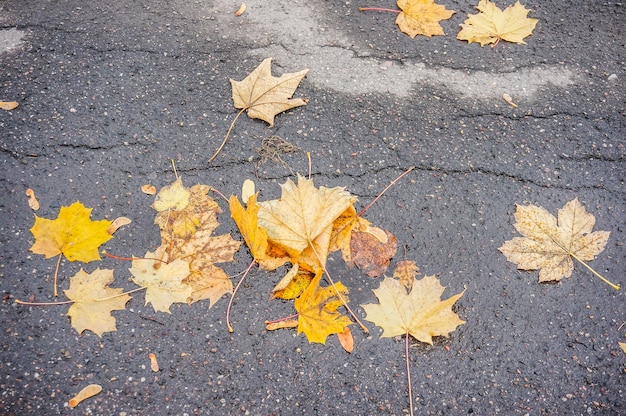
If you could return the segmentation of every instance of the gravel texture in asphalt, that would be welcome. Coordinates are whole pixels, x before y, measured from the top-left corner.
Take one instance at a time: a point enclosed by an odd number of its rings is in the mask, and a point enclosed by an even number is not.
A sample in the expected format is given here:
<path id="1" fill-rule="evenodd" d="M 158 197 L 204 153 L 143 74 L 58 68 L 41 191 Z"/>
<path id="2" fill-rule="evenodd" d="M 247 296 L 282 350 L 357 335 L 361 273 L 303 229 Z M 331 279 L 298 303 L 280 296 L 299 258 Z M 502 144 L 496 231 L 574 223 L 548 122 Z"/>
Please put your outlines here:
<path id="1" fill-rule="evenodd" d="M 596 217 L 595 229 L 612 232 L 606 248 L 590 265 L 620 286 L 626 284 L 626 6 L 618 1 L 524 1 L 539 24 L 524 45 L 501 42 L 494 48 L 455 40 L 461 23 L 475 11 L 476 1 L 439 0 L 456 14 L 442 24 L 447 36 L 411 38 L 397 30 L 394 13 L 359 12 L 359 6 L 395 7 L 395 1 L 366 2 L 309 0 L 246 1 L 248 11 L 236 18 L 239 1 L 65 1 L 1 0 L 0 4 L 0 101 L 18 101 L 19 108 L 0 112 L 0 320 L 0 413 L 8 415 L 79 414 L 109 415 L 292 414 L 336 415 L 407 414 L 408 405 L 403 339 L 378 338 L 383 330 L 369 323 L 369 335 L 354 326 L 355 352 L 347 354 L 333 335 L 325 345 L 311 343 L 291 329 L 267 332 L 263 321 L 293 314 L 292 303 L 269 299 L 269 292 L 287 269 L 269 273 L 255 268 L 235 296 L 232 314 L 234 333 L 226 331 L 227 295 L 209 309 L 208 302 L 172 305 L 171 314 L 156 313 L 139 293 L 116 316 L 118 330 L 99 337 L 87 330 L 81 336 L 70 326 L 66 306 L 18 306 L 15 299 L 52 302 L 52 276 L 57 261 L 30 252 L 34 217 L 24 190 L 33 188 L 42 206 L 36 215 L 55 219 L 60 208 L 78 200 L 93 209 L 93 219 L 128 217 L 134 222 L 120 229 L 104 247 L 111 254 L 140 256 L 160 243 L 151 197 L 141 192 L 141 184 L 168 185 L 175 179 L 171 159 L 186 184 L 205 183 L 228 195 L 239 194 L 244 179 L 254 179 L 262 201 L 278 197 L 281 183 L 309 170 L 306 152 L 311 152 L 312 179 L 319 186 L 342 186 L 359 198 L 356 209 L 363 208 L 408 167 L 416 168 L 387 192 L 366 214 L 366 219 L 396 235 L 400 247 L 386 274 L 402 259 L 414 260 L 426 275 L 438 274 L 448 296 L 466 290 L 453 309 L 466 323 L 431 346 L 412 341 L 409 355 L 416 415 L 503 414 L 613 415 L 626 413 L 626 356 L 617 342 L 626 342 L 626 298 L 576 263 L 572 277 L 555 284 L 538 284 L 536 272 L 519 271 L 496 249 L 517 234 L 513 226 L 516 205 L 536 204 L 553 213 L 575 197 Z M 208 164 L 235 116 L 229 79 L 242 80 L 266 57 L 273 57 L 273 75 L 310 69 L 294 96 L 308 98 L 308 105 L 277 115 L 274 128 L 259 120 L 240 117 L 224 150 Z M 330 273 L 349 288 L 351 305 L 361 319 L 365 314 L 358 305 L 377 301 L 372 291 L 380 282 L 344 265 L 338 252 L 327 260 Z M 62 261 L 58 288 L 67 290 L 69 277 L 81 269 L 115 268 L 115 286 L 133 290 L 128 263 L 108 258 L 87 264 Z M 264 138 L 278 136 L 302 150 L 282 155 L 282 161 L 262 161 L 258 151 Z M 89 383 L 101 384 L 104 391 L 70 411 L 68 399 Z M 216 232 L 242 240 L 224 201 L 216 197 L 223 209 Z M 252 258 L 244 245 L 231 263 L 220 264 L 230 276 L 244 271 Z M 151 372 L 149 352 L 157 355 L 161 371 Z M 506 92 L 519 107 L 514 108 L 501 98 Z"/>

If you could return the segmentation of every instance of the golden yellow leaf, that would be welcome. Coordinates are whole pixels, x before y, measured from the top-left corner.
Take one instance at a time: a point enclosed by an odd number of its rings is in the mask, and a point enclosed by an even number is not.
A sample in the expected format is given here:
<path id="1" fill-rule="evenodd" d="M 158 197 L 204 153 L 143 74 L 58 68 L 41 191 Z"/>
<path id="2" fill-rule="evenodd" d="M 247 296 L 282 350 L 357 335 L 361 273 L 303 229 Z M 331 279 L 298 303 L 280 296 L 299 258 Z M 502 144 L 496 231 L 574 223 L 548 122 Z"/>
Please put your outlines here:
<path id="1" fill-rule="evenodd" d="M 461 293 L 442 301 L 441 296 L 445 289 L 435 276 L 426 276 L 420 280 L 415 279 L 412 286 L 412 290 L 408 293 L 405 287 L 396 279 L 386 278 L 382 281 L 379 288 L 373 291 L 379 300 L 379 304 L 371 304 L 361 305 L 367 314 L 366 319 L 383 328 L 383 333 L 380 337 L 394 337 L 408 333 L 418 340 L 432 345 L 432 336 L 447 336 L 459 326 L 464 323 L 452 309 L 452 305 L 464 294 Z"/>
<path id="2" fill-rule="evenodd" d="M 393 277 L 399 279 L 400 283 L 409 291 L 413 290 L 412 289 L 412 285 L 419 271 L 419 267 L 412 261 L 406 260 L 399 261 L 394 272 Z"/>
<path id="3" fill-rule="evenodd" d="M 568 203 L 558 211 L 558 219 L 543 208 L 534 205 L 522 206 L 517 206 L 515 214 L 515 229 L 525 237 L 516 237 L 505 242 L 499 249 L 506 257 L 508 261 L 517 264 L 519 270 L 539 270 L 539 282 L 558 281 L 565 277 L 570 277 L 573 270 L 572 255 L 583 261 L 592 261 L 597 254 L 603 251 L 610 235 L 609 231 L 601 231 L 591 232 L 595 222 L 595 217 L 586 211 L 577 198 Z"/>
<path id="4" fill-rule="evenodd" d="M 369 227 L 370 223 L 362 217 L 358 216 L 356 210 L 352 204 L 334 221 L 331 236 L 329 252 L 333 252 L 337 250 L 341 250 L 343 260 L 350 265 L 352 261 L 350 245 L 353 230 L 362 231 Z"/>
<path id="5" fill-rule="evenodd" d="M 223 270 L 214 264 L 234 261 L 233 257 L 242 242 L 233 240 L 230 234 L 218 236 L 212 236 L 213 231 L 218 227 L 217 215 L 221 210 L 215 201 L 207 195 L 210 188 L 205 185 L 194 185 L 189 190 L 189 203 L 182 211 L 176 211 L 160 212 L 155 219 L 155 223 L 160 227 L 162 243 L 166 246 L 170 261 L 176 259 L 185 260 L 189 265 L 189 275 L 183 282 L 192 288 L 192 294 L 188 297 L 187 302 L 192 303 L 202 300 L 209 299 L 209 308 L 225 294 L 232 292 L 233 288 L 231 280 Z"/>
<path id="6" fill-rule="evenodd" d="M 295 107 L 306 105 L 306 100 L 300 98 L 290 99 L 300 82 L 307 73 L 308 69 L 293 73 L 288 73 L 275 78 L 271 74 L 271 64 L 272 58 L 267 58 L 251 73 L 243 81 L 230 80 L 232 88 L 232 95 L 235 108 L 246 109 L 249 117 L 264 120 L 272 127 L 274 123 L 274 118 L 277 114 Z"/>
<path id="7" fill-rule="evenodd" d="M 258 225 L 258 214 L 260 207 L 257 203 L 257 194 L 250 195 L 245 210 L 234 194 L 230 198 L 230 207 L 231 215 L 238 227 L 252 255 L 262 268 L 266 270 L 274 270 L 289 261 L 288 255 L 282 250 L 277 247 L 271 248 L 272 244 L 268 240 L 268 235 L 266 229 Z"/>
<path id="8" fill-rule="evenodd" d="M 14 101 L 12 102 L 0 101 L 0 109 L 5 110 L 12 110 L 18 107 L 19 104 L 18 103 Z"/>
<path id="9" fill-rule="evenodd" d="M 308 270 L 300 269 L 298 264 L 295 264 L 287 274 L 276 286 L 272 291 L 272 298 L 277 298 L 287 300 L 294 299 L 301 295 L 310 284 L 315 275 Z"/>
<path id="10" fill-rule="evenodd" d="M 396 23 L 401 31 L 413 38 L 418 35 L 422 35 L 430 37 L 434 35 L 445 35 L 444 31 L 439 22 L 450 18 L 456 12 L 446 9 L 444 6 L 434 3 L 434 0 L 398 0 L 397 5 L 403 11 L 397 16 Z"/>
<path id="11" fill-rule="evenodd" d="M 61 207 L 57 219 L 51 220 L 35 216 L 35 223 L 30 230 L 35 238 L 35 242 L 29 250 L 36 254 L 41 254 L 48 258 L 58 255 L 62 253 L 69 261 L 79 261 L 87 263 L 100 258 L 98 247 L 113 237 L 107 231 L 112 222 L 106 220 L 92 221 L 90 217 L 92 209 L 86 207 L 78 201 L 67 207 Z"/>
<path id="12" fill-rule="evenodd" d="M 70 408 L 74 408 L 81 402 L 100 393 L 102 391 L 102 387 L 97 384 L 90 384 L 84 388 L 75 396 L 69 400 L 68 405 Z"/>
<path id="13" fill-rule="evenodd" d="M 337 308 L 343 304 L 336 291 L 340 293 L 346 302 L 348 301 L 347 297 L 348 289 L 338 281 L 334 286 L 322 287 L 319 286 L 322 274 L 320 271 L 299 298 L 295 300 L 294 305 L 299 314 L 298 319 L 298 334 L 304 332 L 310 342 L 314 342 L 325 344 L 326 339 L 329 335 L 343 332 L 345 327 L 353 323 L 351 320 L 337 311 Z"/>
<path id="14" fill-rule="evenodd" d="M 493 3 L 487 0 L 480 0 L 477 9 L 481 12 L 474 15 L 469 15 L 457 36 L 458 40 L 467 40 L 468 43 L 477 42 L 482 46 L 486 44 L 493 44 L 494 47 L 500 40 L 503 40 L 515 43 L 525 44 L 524 38 L 531 35 L 535 27 L 538 20 L 526 17 L 530 11 L 518 2 L 514 5 L 508 7 L 503 11 Z"/>
<path id="15" fill-rule="evenodd" d="M 158 193 L 152 206 L 155 210 L 160 212 L 169 210 L 180 211 L 186 208 L 189 203 L 190 195 L 189 189 L 185 188 L 180 177 L 170 185 L 163 187 Z"/>
<path id="16" fill-rule="evenodd" d="M 126 303 L 132 298 L 124 293 L 123 289 L 107 287 L 114 281 L 113 270 L 98 268 L 89 275 L 82 269 L 71 278 L 69 289 L 64 291 L 65 295 L 74 302 L 67 313 L 70 317 L 72 326 L 81 334 L 85 330 L 91 330 L 101 338 L 104 332 L 116 331 L 116 319 L 110 314 L 114 310 L 124 310 Z"/>
<path id="17" fill-rule="evenodd" d="M 132 266 L 129 270 L 133 277 L 132 279 L 135 284 L 146 288 L 145 304 L 151 303 L 155 311 L 158 311 L 170 313 L 170 307 L 172 303 L 186 303 L 189 296 L 191 296 L 192 291 L 192 287 L 182 282 L 189 274 L 189 263 L 180 259 L 176 259 L 168 262 L 169 258 L 166 252 L 166 246 L 162 245 L 154 252 L 147 252 L 144 258 L 137 258 L 132 261 Z"/>

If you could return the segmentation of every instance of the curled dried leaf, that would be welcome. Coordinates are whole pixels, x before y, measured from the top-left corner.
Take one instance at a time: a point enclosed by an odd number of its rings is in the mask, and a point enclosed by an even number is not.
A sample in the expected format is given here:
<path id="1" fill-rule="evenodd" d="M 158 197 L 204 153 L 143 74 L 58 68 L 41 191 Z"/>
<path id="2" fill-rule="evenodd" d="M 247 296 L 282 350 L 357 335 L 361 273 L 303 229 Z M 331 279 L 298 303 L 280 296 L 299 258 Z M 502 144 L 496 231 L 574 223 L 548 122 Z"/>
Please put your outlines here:
<path id="1" fill-rule="evenodd" d="M 503 99 L 510 105 L 515 108 L 518 108 L 518 106 L 517 104 L 513 102 L 512 98 L 509 94 L 505 93 L 502 96 Z"/>
<path id="2" fill-rule="evenodd" d="M 107 230 L 108 233 L 112 235 L 121 227 L 129 224 L 133 221 L 126 217 L 117 217 L 111 224 Z"/>
<path id="3" fill-rule="evenodd" d="M 38 210 L 40 207 L 40 205 L 37 199 L 33 190 L 29 188 L 25 192 L 25 193 L 29 198 L 28 205 L 29 203 L 30 208 L 34 210 Z"/>
<path id="4" fill-rule="evenodd" d="M 0 101 L 0 109 L 5 110 L 12 110 L 18 107 L 19 104 L 16 102 L 15 101 L 11 102 Z"/>
<path id="5" fill-rule="evenodd" d="M 159 372 L 159 365 L 155 354 L 150 352 L 149 357 L 151 364 L 150 366 L 152 371 L 155 372 Z"/>
<path id="6" fill-rule="evenodd" d="M 156 193 L 156 188 L 154 185 L 148 184 L 144 184 L 141 188 L 142 192 L 148 195 L 155 195 Z"/>
<path id="7" fill-rule="evenodd" d="M 337 334 L 338 339 L 343 348 L 349 353 L 353 352 L 354 344 L 354 340 L 349 327 L 345 327 L 343 331 L 343 332 Z"/>
<path id="8" fill-rule="evenodd" d="M 74 408 L 81 402 L 87 399 L 96 395 L 102 391 L 102 387 L 97 384 L 90 384 L 84 388 L 75 396 L 69 400 L 68 404 L 70 408 Z"/>
<path id="9" fill-rule="evenodd" d="M 239 9 L 235 12 L 235 16 L 240 16 L 245 12 L 247 8 L 245 3 L 242 3 Z"/>

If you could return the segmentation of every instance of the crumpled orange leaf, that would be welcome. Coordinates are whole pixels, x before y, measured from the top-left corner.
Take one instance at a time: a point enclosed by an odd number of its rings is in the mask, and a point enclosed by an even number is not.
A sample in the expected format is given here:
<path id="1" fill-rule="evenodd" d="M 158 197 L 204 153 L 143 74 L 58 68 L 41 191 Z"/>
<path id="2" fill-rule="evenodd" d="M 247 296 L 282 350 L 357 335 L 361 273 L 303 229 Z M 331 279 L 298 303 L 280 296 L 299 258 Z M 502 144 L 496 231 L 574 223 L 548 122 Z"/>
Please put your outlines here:
<path id="1" fill-rule="evenodd" d="M 160 227 L 162 243 L 166 246 L 170 261 L 180 259 L 188 263 L 190 272 L 184 283 L 192 287 L 193 291 L 187 300 L 190 304 L 208 298 L 210 307 L 225 294 L 232 292 L 233 286 L 229 276 L 220 268 L 214 264 L 234 261 L 234 253 L 239 249 L 241 242 L 235 240 L 228 234 L 217 236 L 211 235 L 218 226 L 217 215 L 221 211 L 217 203 L 207 195 L 210 187 L 198 184 L 186 189 L 189 193 L 189 200 L 185 208 L 179 211 L 172 210 L 160 212 L 155 219 L 155 223 Z"/>
<path id="2" fill-rule="evenodd" d="M 275 115 L 295 107 L 305 105 L 307 101 L 300 98 L 290 99 L 304 76 L 308 73 L 308 69 L 293 73 L 287 73 L 277 77 L 271 76 L 271 64 L 272 58 L 267 58 L 251 73 L 243 81 L 230 80 L 232 88 L 232 96 L 235 108 L 246 109 L 249 117 L 263 120 L 273 127 Z"/>
<path id="3" fill-rule="evenodd" d="M 503 11 L 493 3 L 487 0 L 480 0 L 479 4 L 476 6 L 480 13 L 473 15 L 469 15 L 466 21 L 461 25 L 462 29 L 457 35 L 457 39 L 462 40 L 467 40 L 468 43 L 477 42 L 482 46 L 486 44 L 493 44 L 494 47 L 500 40 L 503 40 L 515 43 L 525 44 L 524 38 L 531 35 L 535 27 L 538 20 L 527 17 L 529 10 L 518 2 L 514 5 L 508 7 Z"/>
<path id="4" fill-rule="evenodd" d="M 592 231 L 595 221 L 595 217 L 586 211 L 577 198 L 566 203 L 564 207 L 558 211 L 558 219 L 543 208 L 534 205 L 522 206 L 518 205 L 515 214 L 515 228 L 524 237 L 516 237 L 505 242 L 499 249 L 506 257 L 508 261 L 517 264 L 518 269 L 525 270 L 539 270 L 539 282 L 558 281 L 565 277 L 570 277 L 573 271 L 572 255 L 583 261 L 592 261 L 595 256 L 603 251 L 611 233 L 607 231 Z"/>
<path id="5" fill-rule="evenodd" d="M 299 298 L 295 300 L 294 305 L 299 314 L 298 319 L 298 334 L 304 332 L 310 343 L 314 342 L 324 344 L 329 335 L 343 332 L 345 327 L 353 323 L 347 316 L 338 313 L 337 308 L 343 304 L 337 293 L 337 290 L 347 302 L 348 289 L 340 282 L 335 283 L 334 288 L 332 286 L 324 287 L 319 286 L 322 275 L 321 270 Z"/>
<path id="6" fill-rule="evenodd" d="M 452 309 L 452 305 L 462 296 L 464 292 L 442 301 L 441 296 L 445 289 L 435 276 L 426 276 L 420 280 L 415 279 L 410 292 L 397 280 L 392 278 L 385 278 L 374 292 L 379 300 L 379 304 L 371 304 L 361 305 L 367 314 L 365 318 L 383 329 L 382 337 L 393 337 L 408 333 L 418 340 L 432 345 L 432 336 L 447 336 L 459 326 L 464 323 Z"/>
<path id="7" fill-rule="evenodd" d="M 456 12 L 446 9 L 444 6 L 434 3 L 434 0 L 398 0 L 397 5 L 403 11 L 397 16 L 396 23 L 401 31 L 413 38 L 418 35 L 422 35 L 430 37 L 434 35 L 445 35 L 444 31 L 439 22 L 450 18 Z"/>
<path id="8" fill-rule="evenodd" d="M 69 261 L 79 261 L 87 263 L 101 258 L 98 251 L 99 246 L 113 237 L 107 231 L 112 221 L 102 220 L 94 221 L 90 219 L 92 209 L 86 207 L 78 201 L 67 207 L 61 207 L 57 218 L 53 220 L 42 218 L 35 215 L 35 223 L 30 230 L 35 238 L 35 242 L 29 250 L 36 254 L 41 254 L 48 258 L 58 255 L 62 253 Z"/>
<path id="9" fill-rule="evenodd" d="M 94 272 L 88 274 L 82 269 L 71 278 L 69 289 L 64 291 L 65 295 L 74 302 L 66 314 L 70 317 L 72 326 L 81 334 L 85 330 L 91 330 L 100 337 L 106 332 L 116 331 L 116 319 L 110 314 L 114 310 L 124 310 L 126 303 L 132 298 L 124 293 L 123 289 L 107 287 L 114 281 L 113 270 L 97 268 Z"/>
<path id="10" fill-rule="evenodd" d="M 191 296 L 192 287 L 182 282 L 189 274 L 189 265 L 185 260 L 177 259 L 168 262 L 169 258 L 166 252 L 166 246 L 162 245 L 154 252 L 147 252 L 144 258 L 137 258 L 132 261 L 132 266 L 129 270 L 133 277 L 132 279 L 135 284 L 146 288 L 145 304 L 151 303 L 155 311 L 158 311 L 170 313 L 170 307 L 172 303 L 186 303 L 189 296 Z"/>
<path id="11" fill-rule="evenodd" d="M 351 260 L 353 264 L 370 277 L 377 277 L 383 275 L 389 264 L 391 259 L 395 254 L 397 250 L 397 240 L 395 236 L 388 231 L 375 227 L 368 226 L 365 231 L 352 231 L 350 247 L 351 251 Z"/>

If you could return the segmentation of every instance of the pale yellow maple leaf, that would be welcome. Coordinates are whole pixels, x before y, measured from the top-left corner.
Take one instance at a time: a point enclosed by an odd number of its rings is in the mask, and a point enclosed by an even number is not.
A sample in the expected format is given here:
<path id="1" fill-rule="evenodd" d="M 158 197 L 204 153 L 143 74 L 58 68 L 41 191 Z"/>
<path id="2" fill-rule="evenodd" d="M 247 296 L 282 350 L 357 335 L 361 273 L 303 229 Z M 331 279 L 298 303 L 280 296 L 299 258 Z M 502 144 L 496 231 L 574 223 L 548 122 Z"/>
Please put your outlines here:
<path id="1" fill-rule="evenodd" d="M 132 280 L 135 284 L 146 288 L 145 304 L 151 303 L 155 311 L 158 311 L 170 313 L 170 307 L 172 303 L 186 303 L 188 298 L 192 293 L 192 287 L 182 282 L 189 276 L 189 263 L 180 259 L 176 259 L 168 262 L 168 255 L 166 252 L 167 247 L 163 244 L 154 252 L 147 252 L 144 258 L 137 258 L 132 261 L 132 266 L 129 270 L 133 276 Z"/>
<path id="2" fill-rule="evenodd" d="M 516 264 L 520 270 L 539 270 L 539 282 L 558 281 L 565 277 L 570 277 L 574 267 L 572 257 L 585 261 L 592 261 L 596 255 L 603 251 L 610 235 L 609 231 L 600 231 L 592 232 L 596 217 L 586 211 L 577 198 L 567 203 L 558 213 L 558 219 L 543 208 L 534 205 L 522 206 L 517 206 L 515 214 L 515 229 L 525 237 L 516 237 L 505 242 L 499 249 L 506 257 L 510 261 Z"/>
<path id="3" fill-rule="evenodd" d="M 398 0 L 397 5 L 402 11 L 395 20 L 401 31 L 407 34 L 412 38 L 418 35 L 422 35 L 430 37 L 434 35 L 445 35 L 444 31 L 440 24 L 441 20 L 449 19 L 455 12 L 447 9 L 444 6 L 434 3 L 434 0 Z"/>
<path id="4" fill-rule="evenodd" d="M 184 186 L 181 178 L 177 178 L 173 183 L 162 188 L 158 193 L 152 206 L 155 210 L 160 212 L 169 210 L 180 211 L 186 208 L 189 202 L 191 194 L 190 190 L 185 187 Z"/>
<path id="5" fill-rule="evenodd" d="M 466 21 L 461 25 L 463 29 L 457 34 L 457 39 L 462 40 L 467 40 L 468 43 L 477 42 L 482 46 L 492 43 L 494 47 L 500 40 L 503 40 L 515 43 L 525 44 L 524 38 L 531 35 L 535 27 L 538 20 L 526 17 L 530 11 L 518 2 L 514 5 L 508 7 L 503 11 L 493 3 L 487 0 L 480 0 L 477 9 L 481 12 L 474 15 L 469 15 Z"/>
<path id="6" fill-rule="evenodd" d="M 300 82 L 307 73 L 308 69 L 293 73 L 287 73 L 277 77 L 271 76 L 271 66 L 272 58 L 267 58 L 251 73 L 243 81 L 230 80 L 232 88 L 232 96 L 235 108 L 246 109 L 249 117 L 263 120 L 273 127 L 275 115 L 295 107 L 305 105 L 307 101 L 300 98 L 290 99 Z"/>
<path id="7" fill-rule="evenodd" d="M 116 319 L 110 314 L 114 310 L 124 310 L 126 303 L 132 298 L 127 294 L 123 294 L 123 289 L 107 287 L 114 281 L 113 270 L 98 268 L 89 274 L 82 269 L 71 278 L 69 289 L 64 291 L 65 295 L 74 302 L 67 313 L 70 317 L 72 326 L 81 334 L 85 330 L 91 330 L 100 337 L 106 332 L 116 331 Z"/>
<path id="8" fill-rule="evenodd" d="M 390 278 L 385 278 L 374 292 L 379 300 L 379 304 L 371 304 L 361 305 L 367 314 L 365 318 L 383 329 L 382 337 L 392 337 L 407 334 L 411 335 L 418 340 L 432 345 L 432 336 L 447 336 L 459 326 L 464 323 L 452 309 L 452 305 L 462 296 L 464 292 L 442 301 L 441 296 L 445 289 L 435 276 L 426 276 L 420 280 L 415 279 L 412 285 L 412 289 L 408 294 L 404 285 L 398 280 Z"/>
<path id="9" fill-rule="evenodd" d="M 231 278 L 220 268 L 214 263 L 230 262 L 234 261 L 234 253 L 239 249 L 241 242 L 234 240 L 229 234 L 217 236 L 213 235 L 214 230 L 218 227 L 217 214 L 221 211 L 217 203 L 207 195 L 210 188 L 205 185 L 198 184 L 189 188 L 189 201 L 186 207 L 180 211 L 166 211 L 158 213 L 154 222 L 160 227 L 162 243 L 166 246 L 170 261 L 177 259 L 183 260 L 189 264 L 189 274 L 183 282 L 191 287 L 193 291 L 187 300 L 190 304 L 208 298 L 210 307 L 225 294 L 232 292 L 233 288 Z"/>

